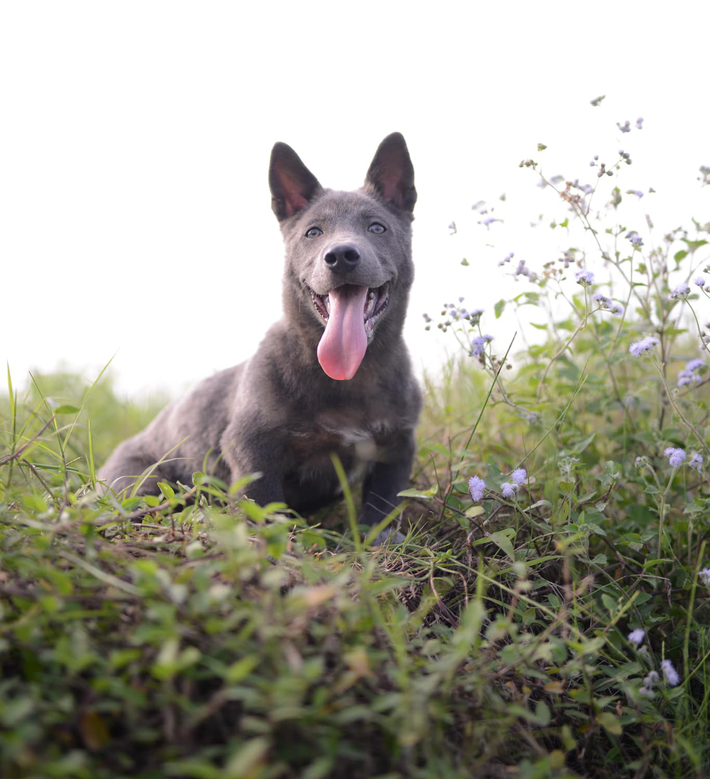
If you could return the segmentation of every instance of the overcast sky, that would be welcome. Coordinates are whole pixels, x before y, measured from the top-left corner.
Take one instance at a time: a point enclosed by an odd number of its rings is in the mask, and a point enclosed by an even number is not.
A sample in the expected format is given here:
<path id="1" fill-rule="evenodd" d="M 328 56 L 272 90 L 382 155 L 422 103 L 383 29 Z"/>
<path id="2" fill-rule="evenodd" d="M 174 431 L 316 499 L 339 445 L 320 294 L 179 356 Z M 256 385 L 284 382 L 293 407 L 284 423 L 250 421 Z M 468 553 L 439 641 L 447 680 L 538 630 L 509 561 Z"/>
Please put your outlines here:
<path id="1" fill-rule="evenodd" d="M 117 352 L 114 364 L 122 390 L 136 396 L 163 386 L 175 393 L 204 376 L 247 358 L 280 312 L 283 249 L 267 186 L 268 155 L 275 140 L 289 142 L 324 185 L 347 190 L 360 185 L 379 140 L 395 129 L 405 134 L 415 167 L 418 192 L 415 227 L 416 284 L 406 331 L 416 365 L 433 367 L 442 359 L 443 343 L 423 329 L 422 315 L 461 295 L 472 306 L 492 311 L 485 327 L 502 343 L 516 323 L 492 320 L 493 301 L 524 288 L 503 275 L 496 262 L 511 251 L 534 267 L 555 256 L 556 235 L 528 229 L 538 214 L 565 217 L 553 193 L 536 188 L 534 175 L 517 167 L 521 159 L 535 156 L 549 175 L 586 176 L 594 153 L 613 161 L 619 147 L 631 151 L 635 164 L 623 171 L 622 189 L 658 190 L 628 207 L 627 219 L 639 228 L 648 212 L 662 228 L 709 217 L 710 198 L 697 181 L 699 165 L 710 165 L 707 37 L 709 6 L 679 1 L 659 12 L 651 4 L 633 2 L 353 3 L 194 3 L 142 2 L 7 2 L 0 7 L 0 365 L 8 361 L 17 384 L 30 369 L 51 370 L 62 361 L 92 375 Z M 485 227 L 471 205 L 485 199 L 504 222 Z M 615 123 L 644 117 L 644 130 L 621 134 Z M 597 109 L 589 104 L 598 95 L 608 96 Z"/>

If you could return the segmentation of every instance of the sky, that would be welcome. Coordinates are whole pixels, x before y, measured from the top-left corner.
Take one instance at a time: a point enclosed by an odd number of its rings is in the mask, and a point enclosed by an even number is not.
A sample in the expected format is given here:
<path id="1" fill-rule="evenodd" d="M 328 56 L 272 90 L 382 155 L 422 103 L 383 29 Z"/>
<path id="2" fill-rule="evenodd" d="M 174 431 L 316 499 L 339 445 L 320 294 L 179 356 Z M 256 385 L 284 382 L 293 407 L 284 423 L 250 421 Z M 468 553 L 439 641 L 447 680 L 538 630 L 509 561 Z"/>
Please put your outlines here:
<path id="1" fill-rule="evenodd" d="M 0 4 L 0 364 L 8 363 L 17 385 L 33 370 L 49 371 L 62 364 L 94 377 L 110 359 L 122 394 L 137 398 L 163 388 L 176 395 L 203 377 L 248 358 L 281 312 L 283 245 L 270 205 L 267 175 L 270 150 L 276 140 L 290 143 L 324 186 L 345 190 L 359 187 L 379 141 L 395 129 L 404 133 L 414 164 L 419 197 L 415 211 L 414 256 L 417 273 L 405 334 L 417 370 L 434 370 L 455 348 L 454 341 L 424 329 L 422 315 L 462 296 L 469 307 L 487 309 L 484 326 L 502 345 L 519 325 L 509 317 L 493 320 L 493 302 L 526 289 L 496 265 L 511 250 L 534 270 L 556 255 L 560 234 L 529 226 L 541 214 L 563 220 L 566 212 L 552 191 L 538 189 L 535 174 L 518 166 L 522 158 L 537 158 L 547 175 L 590 176 L 591 156 L 614 160 L 619 147 L 631 151 L 635 164 L 623 170 L 619 187 L 643 190 L 647 196 L 624 205 L 629 223 L 643 227 L 647 212 L 661 230 L 709 218 L 710 188 L 700 189 L 698 167 L 709 163 L 706 35 L 709 6 L 680 1 L 661 14 L 648 3 L 477 2 L 239 3 L 141 2 L 29 2 Z M 472 205 L 484 200 L 501 221 L 486 227 Z M 634 129 L 624 135 L 616 125 L 628 119 Z M 606 99 L 595 109 L 589 102 L 602 94 Z"/>

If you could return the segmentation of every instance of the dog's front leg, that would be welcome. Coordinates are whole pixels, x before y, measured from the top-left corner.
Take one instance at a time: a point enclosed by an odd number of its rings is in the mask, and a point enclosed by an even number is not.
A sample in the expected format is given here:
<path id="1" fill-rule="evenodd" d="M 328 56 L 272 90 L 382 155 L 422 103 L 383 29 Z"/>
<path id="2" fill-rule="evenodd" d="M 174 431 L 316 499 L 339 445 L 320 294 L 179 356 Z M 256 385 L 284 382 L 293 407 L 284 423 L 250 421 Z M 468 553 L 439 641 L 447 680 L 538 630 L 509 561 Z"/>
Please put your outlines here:
<path id="1" fill-rule="evenodd" d="M 371 527 L 377 524 L 389 514 L 401 501 L 396 495 L 407 487 L 409 480 L 416 447 L 415 433 L 411 430 L 401 431 L 374 464 L 365 480 L 363 490 L 363 504 L 361 522 Z M 401 543 L 405 537 L 390 526 L 377 536 L 374 543 L 381 544 L 388 540 Z"/>
<path id="2" fill-rule="evenodd" d="M 230 470 L 232 483 L 250 474 L 261 473 L 261 477 L 242 488 L 240 494 L 251 499 L 260 506 L 275 502 L 284 502 L 283 481 L 283 444 L 277 433 L 248 424 L 240 424 L 238 420 L 228 426 L 221 440 L 221 447 Z"/>

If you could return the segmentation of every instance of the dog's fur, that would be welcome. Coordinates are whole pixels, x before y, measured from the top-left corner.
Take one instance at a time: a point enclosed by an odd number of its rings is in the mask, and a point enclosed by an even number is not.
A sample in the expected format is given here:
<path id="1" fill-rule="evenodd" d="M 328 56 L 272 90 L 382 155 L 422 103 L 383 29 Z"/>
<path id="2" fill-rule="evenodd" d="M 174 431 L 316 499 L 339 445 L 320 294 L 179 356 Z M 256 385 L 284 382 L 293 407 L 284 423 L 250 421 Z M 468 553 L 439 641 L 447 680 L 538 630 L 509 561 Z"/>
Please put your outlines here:
<path id="1" fill-rule="evenodd" d="M 337 453 L 350 479 L 364 473 L 362 523 L 376 525 L 398 502 L 397 493 L 407 486 L 415 447 L 414 431 L 421 405 L 420 391 L 411 371 L 402 331 L 413 274 L 411 255 L 411 221 L 416 197 L 413 168 L 403 136 L 394 132 L 380 144 L 361 189 L 349 193 L 324 189 L 289 146 L 278 142 L 273 148 L 269 174 L 273 210 L 278 218 L 287 250 L 283 287 L 284 318 L 271 327 L 252 359 L 203 381 L 190 394 L 166 407 L 147 429 L 118 447 L 98 474 L 115 491 L 134 487 L 143 473 L 165 458 L 137 488 L 137 494 L 156 493 L 156 481 L 190 483 L 193 471 L 204 469 L 228 483 L 255 472 L 264 474 L 245 489 L 246 495 L 262 505 L 281 500 L 302 514 L 331 503 L 341 492 L 330 454 Z"/>

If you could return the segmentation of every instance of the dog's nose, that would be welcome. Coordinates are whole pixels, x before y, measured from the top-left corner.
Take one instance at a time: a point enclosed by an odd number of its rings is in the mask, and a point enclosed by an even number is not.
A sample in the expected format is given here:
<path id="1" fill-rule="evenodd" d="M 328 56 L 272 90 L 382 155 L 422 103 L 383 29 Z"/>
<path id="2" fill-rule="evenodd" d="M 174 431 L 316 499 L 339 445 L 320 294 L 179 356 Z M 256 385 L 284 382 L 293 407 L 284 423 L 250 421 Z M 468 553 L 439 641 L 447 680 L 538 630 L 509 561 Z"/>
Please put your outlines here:
<path id="1" fill-rule="evenodd" d="M 351 244 L 342 244 L 333 247 L 325 254 L 324 259 L 325 263 L 332 271 L 340 273 L 348 272 L 356 267 L 360 261 L 361 257 L 360 252 L 357 247 Z"/>

